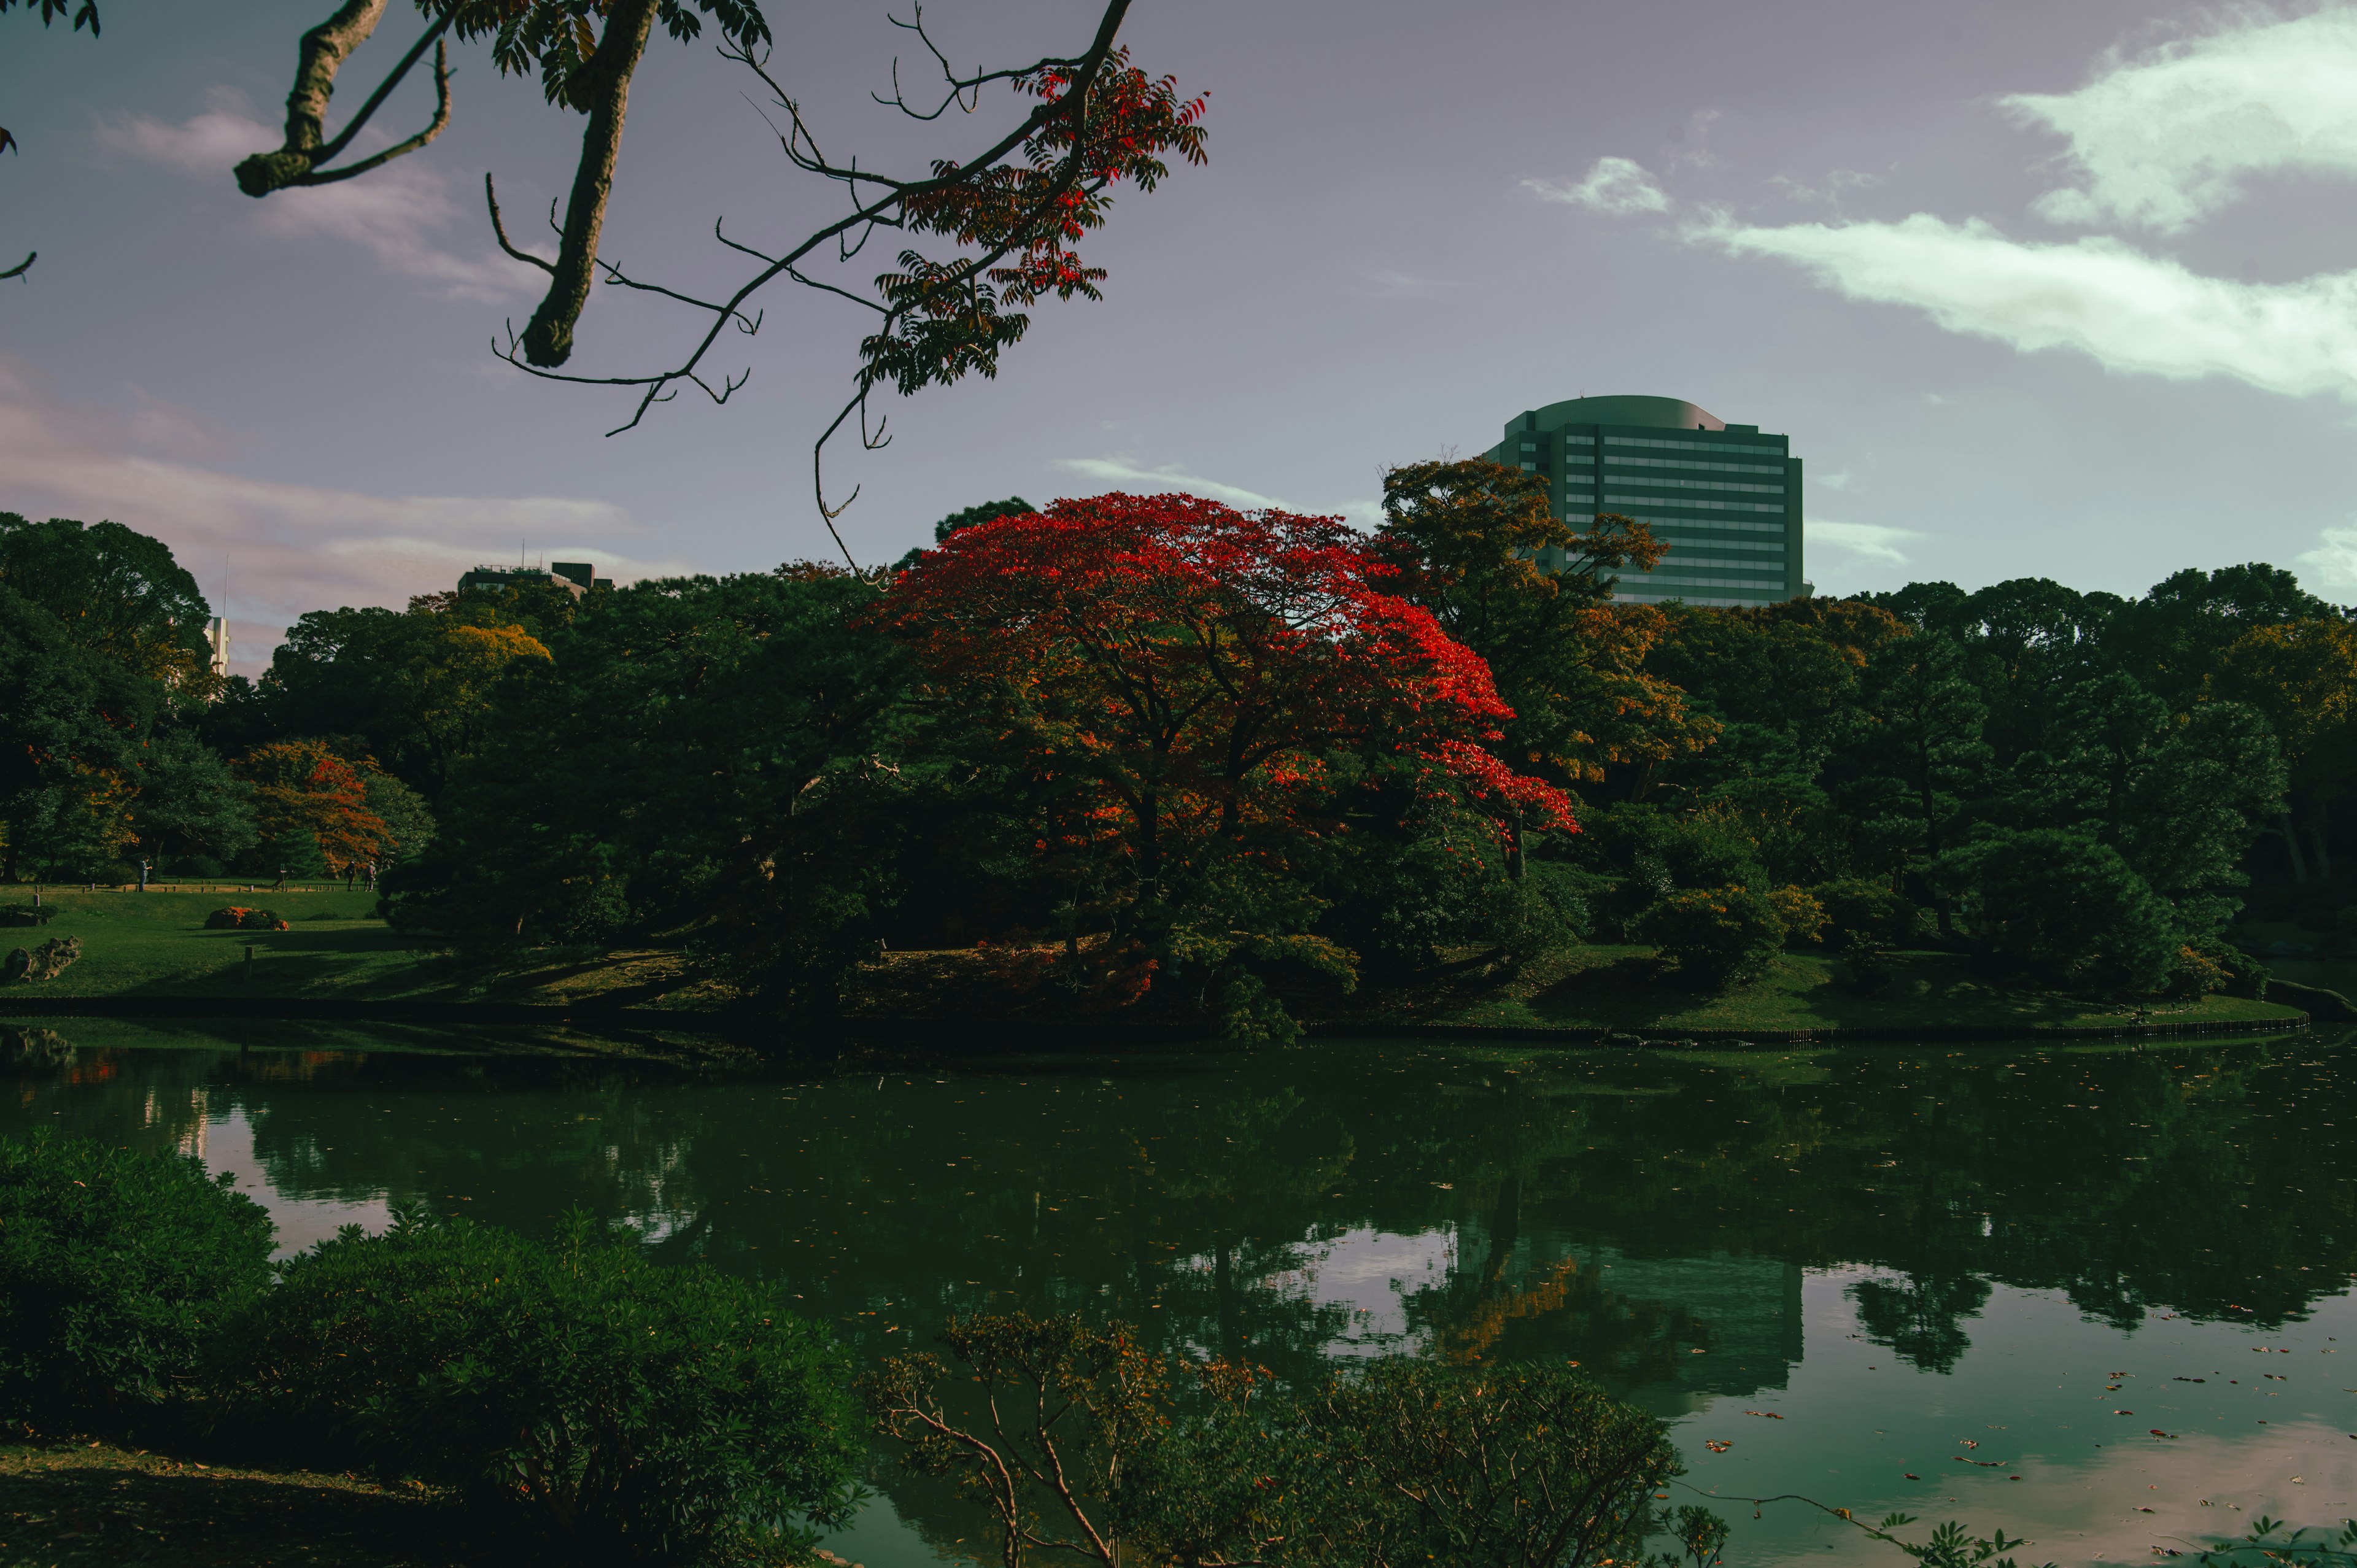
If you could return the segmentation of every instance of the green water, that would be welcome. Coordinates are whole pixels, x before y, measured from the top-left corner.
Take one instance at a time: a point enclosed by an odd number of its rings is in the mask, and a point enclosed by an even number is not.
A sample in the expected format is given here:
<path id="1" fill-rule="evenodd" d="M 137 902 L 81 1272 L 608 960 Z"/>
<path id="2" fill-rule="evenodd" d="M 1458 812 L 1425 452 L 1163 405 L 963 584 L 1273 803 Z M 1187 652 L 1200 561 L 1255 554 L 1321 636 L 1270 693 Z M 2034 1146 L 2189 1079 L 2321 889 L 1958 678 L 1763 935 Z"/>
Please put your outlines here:
<path id="1" fill-rule="evenodd" d="M 1285 1372 L 1354 1355 L 1575 1359 L 1672 1423 L 1698 1489 L 1724 1498 L 1796 1490 L 1873 1518 L 1893 1509 L 2034 1537 L 2027 1561 L 2122 1562 L 2267 1514 L 2317 1523 L 2357 1509 L 2357 1055 L 2331 1037 L 2121 1050 L 2018 1047 L 1734 1055 L 1329 1047 L 1296 1052 L 1125 1061 L 1066 1058 L 924 1070 L 835 1068 L 719 1075 L 501 1058 L 332 1050 L 73 1048 L 71 1029 L 19 1057 L 0 1132 L 46 1125 L 202 1155 L 270 1205 L 290 1247 L 413 1203 L 539 1232 L 572 1204 L 640 1224 L 657 1252 L 773 1278 L 866 1359 L 922 1340 L 951 1309 L 1080 1307 L 1125 1316 L 1170 1350 L 1245 1352 Z M 942 1495 L 880 1466 L 883 1498 L 834 1546 L 872 1568 L 936 1563 L 971 1525 Z M 1901 1561 L 1806 1509 L 1726 1503 L 1737 1563 Z"/>

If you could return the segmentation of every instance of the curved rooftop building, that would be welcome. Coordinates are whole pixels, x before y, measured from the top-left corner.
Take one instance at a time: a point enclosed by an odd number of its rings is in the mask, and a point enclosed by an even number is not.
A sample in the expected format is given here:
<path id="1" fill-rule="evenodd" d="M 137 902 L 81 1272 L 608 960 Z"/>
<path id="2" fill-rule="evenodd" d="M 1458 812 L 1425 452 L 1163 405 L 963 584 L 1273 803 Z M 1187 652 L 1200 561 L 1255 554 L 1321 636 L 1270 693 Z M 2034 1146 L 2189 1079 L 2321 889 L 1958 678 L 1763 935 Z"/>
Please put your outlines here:
<path id="1" fill-rule="evenodd" d="M 1629 602 L 1679 600 L 1696 605 L 1743 606 L 1778 602 L 1809 591 L 1803 579 L 1802 461 L 1790 454 L 1788 437 L 1727 423 L 1690 402 L 1658 395 L 1609 395 L 1561 401 L 1515 416 L 1489 458 L 1548 477 L 1555 511 L 1575 527 L 1585 528 L 1599 511 L 1621 513 L 1645 522 L 1668 551 L 1652 574 L 1631 573 L 1616 585 L 1615 597 Z"/>

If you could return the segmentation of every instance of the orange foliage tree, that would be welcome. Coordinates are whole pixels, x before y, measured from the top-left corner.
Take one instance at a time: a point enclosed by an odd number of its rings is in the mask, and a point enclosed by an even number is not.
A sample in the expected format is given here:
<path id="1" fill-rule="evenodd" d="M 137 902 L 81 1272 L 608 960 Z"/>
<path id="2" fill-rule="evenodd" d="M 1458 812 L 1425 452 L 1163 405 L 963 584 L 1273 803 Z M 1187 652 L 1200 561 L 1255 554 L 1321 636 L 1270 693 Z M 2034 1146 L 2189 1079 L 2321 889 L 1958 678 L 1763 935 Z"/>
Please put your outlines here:
<path id="1" fill-rule="evenodd" d="M 367 808 L 366 762 L 355 765 L 317 740 L 296 740 L 259 746 L 236 765 L 236 771 L 252 789 L 256 822 L 265 843 L 282 843 L 289 833 L 307 834 L 332 868 L 382 859 L 392 843 L 392 834 L 383 820 Z"/>
<path id="2" fill-rule="evenodd" d="M 1194 955 L 1215 964 L 1236 956 L 1292 956 L 1346 975 L 1355 959 L 1308 932 L 1318 899 L 1271 892 L 1306 843 L 1349 833 L 1336 801 L 1370 770 L 1407 770 L 1422 790 L 1451 792 L 1480 811 L 1569 827 L 1568 800 L 1552 786 L 1514 773 L 1489 749 L 1510 717 L 1481 660 L 1445 634 L 1428 612 L 1381 589 L 1382 570 L 1339 519 L 1235 510 L 1194 497 L 1111 494 L 961 530 L 898 578 L 878 611 L 886 627 L 915 652 L 943 697 L 979 710 L 1032 772 L 1059 781 L 1060 811 L 1040 830 L 1040 853 L 1071 854 L 1120 890 L 1111 900 L 1116 931 L 1162 930 L 1166 956 Z"/>

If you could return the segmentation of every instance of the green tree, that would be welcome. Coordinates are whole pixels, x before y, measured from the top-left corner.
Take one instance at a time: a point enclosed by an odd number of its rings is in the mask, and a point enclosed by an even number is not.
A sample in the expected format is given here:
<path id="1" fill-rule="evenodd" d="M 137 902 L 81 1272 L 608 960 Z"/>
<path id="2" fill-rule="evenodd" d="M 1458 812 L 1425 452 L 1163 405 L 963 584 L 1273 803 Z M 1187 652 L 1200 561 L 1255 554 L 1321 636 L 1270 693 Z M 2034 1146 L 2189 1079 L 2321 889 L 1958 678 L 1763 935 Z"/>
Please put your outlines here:
<path id="1" fill-rule="evenodd" d="M 1639 776 L 1708 744 L 1717 726 L 1688 714 L 1678 690 L 1648 672 L 1645 660 L 1665 628 L 1660 611 L 1610 603 L 1617 573 L 1650 569 L 1664 549 L 1641 523 L 1617 514 L 1600 514 L 1588 532 L 1577 532 L 1554 513 L 1546 477 L 1481 459 L 1401 464 L 1384 471 L 1383 518 L 1370 549 L 1390 574 L 1386 586 L 1432 614 L 1446 632 L 1482 658 L 1512 713 L 1492 749 L 1511 765 L 1565 784 L 1601 779 L 1617 765 Z"/>
<path id="2" fill-rule="evenodd" d="M 958 531 L 1003 517 L 1025 515 L 1038 510 L 1017 495 L 999 501 L 981 503 L 963 509 L 947 516 L 934 524 L 933 532 L 936 543 L 943 542 Z"/>
<path id="3" fill-rule="evenodd" d="M 877 920 L 893 896 L 894 845 L 919 823 L 883 808 L 909 798 L 925 767 L 909 757 L 907 663 L 893 645 L 858 621 L 879 590 L 840 573 L 781 567 L 777 573 L 647 581 L 607 595 L 554 636 L 554 648 L 494 693 L 482 749 L 460 768 L 440 808 L 441 830 L 423 858 L 391 880 L 396 921 L 447 929 L 565 940 L 605 940 L 622 930 L 688 932 L 720 970 L 794 1009 L 830 1009 L 847 967 L 875 950 Z"/>
<path id="4" fill-rule="evenodd" d="M 109 521 L 89 525 L 63 518 L 35 524 L 18 514 L 0 512 L 0 583 L 56 616 L 70 641 L 187 701 L 210 696 L 214 685 L 206 631 L 210 610 L 194 580 L 161 542 Z"/>
<path id="5" fill-rule="evenodd" d="M 2083 831 L 2040 829 L 1991 834 L 1955 853 L 1946 875 L 1968 889 L 1974 932 L 1981 958 L 2000 974 L 2064 986 L 2090 985 L 2142 993 L 2158 990 L 2175 968 L 2184 936 L 2175 913 L 2113 846 Z"/>
<path id="6" fill-rule="evenodd" d="M 27 873 L 81 877 L 100 875 L 135 841 L 130 809 L 138 787 L 136 742 L 154 716 L 161 688 L 71 639 L 56 615 L 0 583 L 0 837 L 6 877 L 14 881 Z"/>
<path id="7" fill-rule="evenodd" d="M 2264 821 L 2278 812 L 2287 780 L 2275 739 L 2255 710 L 2233 703 L 2205 703 L 2189 715 L 2172 715 L 2159 698 L 2142 690 L 2130 675 L 2115 671 L 2072 687 L 2059 698 L 2049 749 L 2024 757 L 2015 767 L 2018 820 L 2029 825 L 2085 829 L 2119 853 L 2147 885 L 2173 904 L 2188 934 L 2215 935 L 2240 907 L 2229 892 L 2248 881 L 2239 865 Z"/>
<path id="8" fill-rule="evenodd" d="M 1965 813 L 1972 800 L 1986 792 L 1992 757 L 1983 736 L 1986 703 L 1965 671 L 1965 656 L 1960 645 L 1942 634 L 1924 634 L 1887 644 L 1867 659 L 1858 704 L 1846 725 L 1833 768 L 1835 799 L 1855 823 L 1863 857 L 1874 868 L 1902 876 L 1920 874 L 1963 842 Z M 1932 899 L 1943 935 L 1952 929 L 1952 910 L 1933 888 Z"/>
<path id="9" fill-rule="evenodd" d="M 191 729 L 170 729 L 156 733 L 139 755 L 139 791 L 133 807 L 132 823 L 142 849 L 162 868 L 200 858 L 221 867 L 256 842 L 258 832 L 245 789 L 226 762 Z"/>

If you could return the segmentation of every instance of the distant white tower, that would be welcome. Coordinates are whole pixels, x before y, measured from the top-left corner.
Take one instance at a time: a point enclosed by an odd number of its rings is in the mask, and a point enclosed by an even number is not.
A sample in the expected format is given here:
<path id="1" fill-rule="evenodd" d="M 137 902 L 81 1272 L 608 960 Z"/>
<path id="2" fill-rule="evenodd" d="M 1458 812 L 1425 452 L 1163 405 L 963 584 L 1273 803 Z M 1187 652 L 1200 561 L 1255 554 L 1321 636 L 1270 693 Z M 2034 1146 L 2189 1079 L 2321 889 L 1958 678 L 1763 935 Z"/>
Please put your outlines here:
<path id="1" fill-rule="evenodd" d="M 209 619 L 206 635 L 210 652 L 210 666 L 212 673 L 218 678 L 225 678 L 228 672 L 230 636 L 227 630 L 225 618 L 216 617 Z"/>

